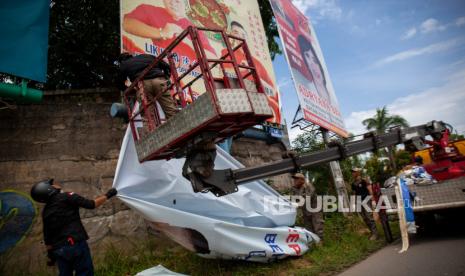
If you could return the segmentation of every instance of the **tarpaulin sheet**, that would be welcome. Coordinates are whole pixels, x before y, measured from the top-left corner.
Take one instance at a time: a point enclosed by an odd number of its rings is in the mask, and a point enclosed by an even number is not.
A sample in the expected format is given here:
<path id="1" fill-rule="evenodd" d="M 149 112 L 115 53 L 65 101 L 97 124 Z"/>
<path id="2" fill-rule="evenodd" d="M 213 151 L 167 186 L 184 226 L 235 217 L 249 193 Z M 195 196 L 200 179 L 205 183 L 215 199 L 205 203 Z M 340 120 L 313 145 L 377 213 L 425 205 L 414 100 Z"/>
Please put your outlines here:
<path id="1" fill-rule="evenodd" d="M 159 265 L 143 271 L 142 271 L 136 274 L 135 276 L 182 276 L 184 275 L 185 276 L 185 274 L 181 274 L 179 273 L 173 272 L 166 268 L 161 265 Z"/>
<path id="2" fill-rule="evenodd" d="M 190 183 L 181 174 L 184 159 L 174 159 L 167 161 L 151 161 L 139 163 L 131 133 L 129 128 L 124 137 L 113 184 L 118 191 L 118 196 L 123 202 L 143 216 L 153 228 L 162 232 L 183 246 L 205 257 L 212 258 L 235 259 L 264 262 L 289 256 L 298 256 L 304 254 L 309 248 L 309 244 L 319 240 L 316 235 L 300 227 L 288 227 L 295 223 L 296 210 L 291 203 L 281 198 L 279 194 L 262 181 L 256 181 L 240 186 L 238 192 L 221 197 L 217 197 L 210 193 L 194 193 Z M 215 163 L 215 169 L 238 168 L 243 166 L 221 149 L 217 147 L 218 153 Z"/>

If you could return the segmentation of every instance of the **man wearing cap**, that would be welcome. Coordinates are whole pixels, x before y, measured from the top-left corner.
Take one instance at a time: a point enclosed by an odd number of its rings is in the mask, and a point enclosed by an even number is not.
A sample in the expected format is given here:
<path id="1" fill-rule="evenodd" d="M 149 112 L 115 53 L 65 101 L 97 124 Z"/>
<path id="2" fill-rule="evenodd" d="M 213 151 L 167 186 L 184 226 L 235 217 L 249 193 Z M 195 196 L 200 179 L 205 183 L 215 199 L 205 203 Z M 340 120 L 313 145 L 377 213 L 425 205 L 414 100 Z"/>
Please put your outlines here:
<path id="1" fill-rule="evenodd" d="M 311 211 L 307 209 L 307 205 L 312 207 L 312 209 L 315 209 L 317 205 L 317 195 L 314 187 L 312 183 L 307 181 L 305 177 L 302 173 L 297 173 L 292 176 L 294 180 L 292 191 L 293 196 L 301 196 L 304 200 L 303 206 L 299 207 L 303 215 L 304 225 L 306 229 L 318 235 L 323 240 L 323 235 L 324 223 L 323 214 L 321 210 L 315 211 Z"/>
<path id="2" fill-rule="evenodd" d="M 352 168 L 352 177 L 354 182 L 352 184 L 352 191 L 355 195 L 360 197 L 361 203 L 368 197 L 374 200 L 371 184 L 366 180 L 362 178 L 361 172 L 361 168 Z M 378 234 L 375 222 L 371 212 L 371 210 L 366 210 L 362 205 L 361 209 L 360 214 L 371 233 L 370 240 L 378 239 Z M 369 206 L 371 203 L 371 199 L 370 201 Z"/>
<path id="3" fill-rule="evenodd" d="M 59 275 L 73 275 L 74 270 L 77 275 L 93 275 L 93 266 L 90 251 L 87 243 L 88 235 L 82 224 L 79 213 L 79 208 L 92 209 L 96 208 L 100 206 L 109 199 L 117 194 L 116 189 L 112 188 L 104 195 L 98 196 L 93 200 L 87 199 L 73 192 L 62 192 L 60 183 L 52 179 L 36 183 L 31 190 L 31 197 L 36 201 L 45 204 L 42 214 L 44 239 L 47 250 L 49 260 L 46 265 L 51 266 L 58 262 Z"/>

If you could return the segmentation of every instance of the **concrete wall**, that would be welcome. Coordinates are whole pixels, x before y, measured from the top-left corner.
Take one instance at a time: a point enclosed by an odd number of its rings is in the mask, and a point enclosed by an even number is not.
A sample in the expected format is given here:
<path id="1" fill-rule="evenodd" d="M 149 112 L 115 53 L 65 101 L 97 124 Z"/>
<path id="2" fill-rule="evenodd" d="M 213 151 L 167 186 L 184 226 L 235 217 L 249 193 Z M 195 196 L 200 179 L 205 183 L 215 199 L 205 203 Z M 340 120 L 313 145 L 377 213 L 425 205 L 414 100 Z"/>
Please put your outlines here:
<path id="1" fill-rule="evenodd" d="M 247 167 L 250 167 L 279 160 L 281 160 L 283 154 L 286 150 L 285 146 L 281 143 L 277 143 L 269 144 L 265 141 L 242 137 L 240 138 L 234 139 L 230 153 L 239 161 Z M 285 191 L 290 189 L 293 181 L 289 174 L 283 174 L 265 179 L 266 182 L 279 191 Z"/>
<path id="2" fill-rule="evenodd" d="M 47 91 L 42 104 L 18 106 L 16 110 L 0 109 L 0 189 L 0 200 L 3 207 L 0 211 L 0 274 L 5 269 L 15 269 L 17 265 L 31 273 L 38 270 L 52 271 L 45 267 L 45 248 L 42 242 L 41 204 L 35 203 L 29 197 L 30 188 L 35 182 L 52 177 L 62 182 L 65 191 L 73 191 L 87 197 L 92 198 L 105 192 L 111 187 L 120 147 L 126 126 L 121 121 L 113 119 L 109 116 L 109 109 L 112 102 L 119 101 L 119 92 L 114 90 Z M 144 241 L 147 236 L 147 228 L 143 219 L 125 206 L 116 198 L 95 210 L 81 210 L 81 217 L 90 237 L 89 241 L 94 257 L 104 252 L 107 244 L 126 246 Z M 247 166 L 255 165 L 280 159 L 284 146 L 277 144 L 268 145 L 264 142 L 240 137 L 233 144 L 231 152 L 238 159 Z M 291 179 L 287 176 L 272 177 L 271 185 L 280 189 L 288 189 Z"/>
<path id="3" fill-rule="evenodd" d="M 0 186 L 0 199 L 3 203 L 2 213 L 3 227 L 0 222 L 0 249 L 4 253 L 0 255 L 2 267 L 13 268 L 16 263 L 33 271 L 44 266 L 45 262 L 40 213 L 43 205 L 32 202 L 28 195 L 32 184 L 52 176 L 64 185 L 64 190 L 73 191 L 89 198 L 102 194 L 111 187 L 125 127 L 119 120 L 113 120 L 109 115 L 109 108 L 112 102 L 119 100 L 119 92 L 108 90 L 82 90 L 80 91 L 56 91 L 46 94 L 42 104 L 18 106 L 16 110 L 0 109 Z M 94 254 L 98 254 L 104 243 L 126 243 L 126 239 L 144 236 L 146 232 L 144 220 L 131 211 L 118 200 L 112 200 L 100 208 L 93 210 L 82 210 L 81 217 L 90 237 L 90 244 Z M 37 206 L 37 213 L 28 206 Z"/>

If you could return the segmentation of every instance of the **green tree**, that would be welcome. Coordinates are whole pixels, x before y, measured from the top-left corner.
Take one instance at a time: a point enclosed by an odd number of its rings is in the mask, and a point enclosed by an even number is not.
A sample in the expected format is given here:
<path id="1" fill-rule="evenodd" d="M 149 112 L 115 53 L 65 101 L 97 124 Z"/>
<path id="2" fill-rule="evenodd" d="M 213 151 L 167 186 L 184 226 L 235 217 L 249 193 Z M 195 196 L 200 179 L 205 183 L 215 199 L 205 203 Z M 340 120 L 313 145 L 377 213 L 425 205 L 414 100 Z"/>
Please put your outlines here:
<path id="1" fill-rule="evenodd" d="M 282 54 L 282 52 L 277 42 L 276 43 L 276 38 L 279 38 L 279 35 L 275 18 L 269 0 L 258 0 L 259 8 L 267 39 L 267 42 L 270 54 L 273 61 L 277 54 Z"/>
<path id="2" fill-rule="evenodd" d="M 412 163 L 412 153 L 405 150 L 397 150 L 395 154 L 395 160 L 397 167 L 398 168 L 400 169 L 406 166 L 407 165 Z"/>
<path id="3" fill-rule="evenodd" d="M 318 194 L 327 194 L 333 192 L 333 186 L 330 181 L 331 177 L 329 169 L 326 164 L 303 169 L 302 171 L 304 174 L 309 173 L 310 179 L 313 183 L 316 189 Z M 293 142 L 293 150 L 300 154 L 307 153 L 319 150 L 324 149 L 324 144 L 321 138 L 317 132 L 305 132 L 305 133 L 298 135 L 296 139 Z"/>
<path id="4" fill-rule="evenodd" d="M 310 176 L 310 180 L 312 180 L 316 189 L 319 194 L 336 194 L 330 171 L 329 164 L 323 164 L 315 166 L 309 168 L 303 169 L 304 174 L 308 172 Z M 317 132 L 307 132 L 297 136 L 297 137 L 293 142 L 293 150 L 299 153 L 307 153 L 321 150 L 325 148 L 321 135 Z M 351 169 L 354 167 L 361 167 L 362 163 L 358 156 L 353 156 L 339 162 L 344 178 L 347 182 L 351 181 Z"/>
<path id="5" fill-rule="evenodd" d="M 49 47 L 48 70 L 48 78 L 46 89 L 88 88 L 95 87 L 110 87 L 115 86 L 116 68 L 113 63 L 119 54 L 120 41 L 119 29 L 119 0 L 102 0 L 82 1 L 63 0 L 54 2 L 50 12 Z"/>
<path id="6" fill-rule="evenodd" d="M 461 140 L 465 139 L 465 136 L 461 134 L 457 134 L 453 133 L 451 134 L 450 135 L 449 140 L 452 141 Z"/>
<path id="7" fill-rule="evenodd" d="M 363 120 L 362 123 L 369 131 L 374 131 L 378 134 L 384 133 L 390 128 L 395 126 L 408 127 L 409 125 L 407 121 L 402 117 L 398 115 L 389 115 L 386 105 L 380 109 L 378 108 L 374 117 Z M 388 147 L 388 151 L 387 151 L 390 162 L 391 167 L 393 172 L 397 171 L 397 169 L 394 158 L 394 147 L 390 146 L 392 147 Z"/>
<path id="8" fill-rule="evenodd" d="M 365 162 L 365 167 L 367 175 L 368 175 L 373 183 L 384 183 L 385 180 L 391 175 L 391 171 L 389 169 L 389 163 L 386 159 L 385 157 L 379 157 L 378 155 L 374 154 Z"/>

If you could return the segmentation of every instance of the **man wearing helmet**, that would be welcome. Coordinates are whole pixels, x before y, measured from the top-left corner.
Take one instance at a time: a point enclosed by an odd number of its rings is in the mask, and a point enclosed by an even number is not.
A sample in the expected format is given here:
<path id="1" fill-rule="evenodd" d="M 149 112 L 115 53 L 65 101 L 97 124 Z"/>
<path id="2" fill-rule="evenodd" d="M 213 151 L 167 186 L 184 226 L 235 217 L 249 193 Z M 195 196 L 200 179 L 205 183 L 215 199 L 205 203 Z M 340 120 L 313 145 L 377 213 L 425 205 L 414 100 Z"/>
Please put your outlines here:
<path id="1" fill-rule="evenodd" d="M 112 188 L 104 195 L 98 196 L 93 200 L 87 199 L 75 193 L 61 191 L 61 186 L 56 180 L 51 179 L 37 183 L 31 188 L 31 197 L 36 201 L 45 204 L 42 214 L 44 239 L 48 254 L 49 260 L 48 265 L 53 265 L 57 261 L 60 275 L 73 275 L 73 271 L 76 271 L 76 275 L 93 275 L 93 266 L 90 251 L 87 243 L 88 235 L 82 224 L 79 214 L 79 208 L 93 209 L 99 207 L 106 201 L 117 194 L 116 189 Z"/>

